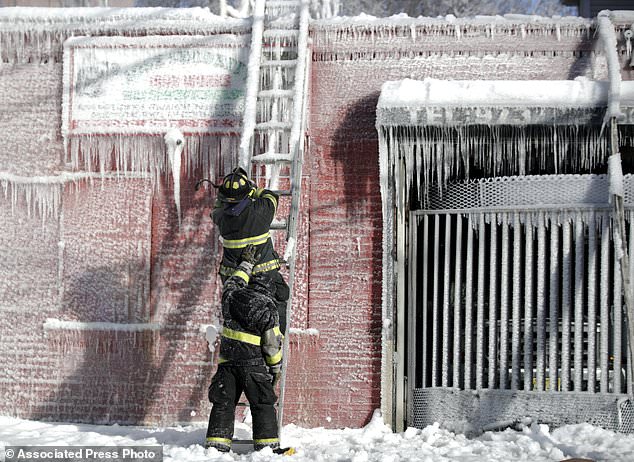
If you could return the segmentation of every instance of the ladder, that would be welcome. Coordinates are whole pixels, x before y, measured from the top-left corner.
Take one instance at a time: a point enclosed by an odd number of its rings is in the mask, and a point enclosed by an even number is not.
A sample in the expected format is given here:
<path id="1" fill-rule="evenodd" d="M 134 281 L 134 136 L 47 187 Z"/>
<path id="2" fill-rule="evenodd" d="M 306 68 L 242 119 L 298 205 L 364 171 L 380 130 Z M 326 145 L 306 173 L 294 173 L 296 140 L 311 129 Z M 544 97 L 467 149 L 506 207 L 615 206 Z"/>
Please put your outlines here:
<path id="1" fill-rule="evenodd" d="M 242 136 L 240 141 L 239 164 L 257 180 L 265 176 L 267 187 L 283 197 L 291 197 L 287 219 L 273 221 L 271 229 L 286 230 L 286 251 L 284 255 L 288 268 L 288 282 L 290 294 L 286 309 L 287 331 L 284 338 L 283 355 L 278 406 L 278 427 L 282 429 L 286 377 L 289 354 L 289 340 L 288 329 L 291 324 L 291 310 L 295 271 L 297 229 L 301 195 L 302 170 L 306 121 L 308 53 L 308 26 L 310 18 L 309 0 L 256 0 L 254 5 L 250 55 L 246 86 L 246 94 Z M 289 189 L 279 189 L 280 175 L 288 176 Z"/>

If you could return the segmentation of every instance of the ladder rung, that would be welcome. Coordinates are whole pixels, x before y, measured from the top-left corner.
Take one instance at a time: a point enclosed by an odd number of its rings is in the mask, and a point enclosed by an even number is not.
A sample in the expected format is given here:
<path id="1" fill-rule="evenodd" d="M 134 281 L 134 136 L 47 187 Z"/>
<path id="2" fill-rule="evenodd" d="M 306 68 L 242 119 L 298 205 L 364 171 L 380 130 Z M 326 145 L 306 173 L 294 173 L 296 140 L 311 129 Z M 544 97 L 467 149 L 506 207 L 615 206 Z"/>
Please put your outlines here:
<path id="1" fill-rule="evenodd" d="M 294 94 L 294 90 L 289 90 L 273 89 L 271 90 L 262 90 L 258 92 L 258 97 L 275 98 L 273 97 L 282 98 L 293 98 Z"/>
<path id="2" fill-rule="evenodd" d="M 261 63 L 261 67 L 293 67 L 297 65 L 297 59 L 291 59 L 287 60 L 272 60 L 262 61 Z"/>
<path id="3" fill-rule="evenodd" d="M 272 190 L 272 192 L 273 192 L 279 196 L 290 196 L 292 195 L 292 191 L 290 190 Z"/>
<path id="4" fill-rule="evenodd" d="M 271 225 L 270 228 L 270 229 L 274 229 L 279 230 L 288 228 L 287 227 L 287 223 L 286 219 L 281 219 L 283 220 L 274 220 Z"/>
<path id="5" fill-rule="evenodd" d="M 266 122 L 259 123 L 255 125 L 255 129 L 260 131 L 269 130 L 291 130 L 292 126 L 291 122 L 270 121 Z"/>
<path id="6" fill-rule="evenodd" d="M 289 163 L 293 161 L 293 154 L 273 153 L 266 153 L 258 155 L 252 157 L 252 161 L 257 162 L 261 164 L 274 164 L 278 162 L 287 162 Z"/>

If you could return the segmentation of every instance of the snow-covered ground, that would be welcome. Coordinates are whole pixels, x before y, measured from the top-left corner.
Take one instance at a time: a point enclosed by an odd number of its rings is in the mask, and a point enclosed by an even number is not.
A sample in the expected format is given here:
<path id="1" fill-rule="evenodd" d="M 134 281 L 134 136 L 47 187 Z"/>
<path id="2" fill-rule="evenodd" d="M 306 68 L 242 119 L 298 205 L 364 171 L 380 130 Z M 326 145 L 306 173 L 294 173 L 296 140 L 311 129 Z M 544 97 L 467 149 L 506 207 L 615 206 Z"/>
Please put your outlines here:
<path id="1" fill-rule="evenodd" d="M 236 453 L 222 454 L 213 449 L 206 450 L 201 446 L 206 429 L 204 425 L 157 428 L 48 423 L 23 420 L 9 417 L 0 417 L 0 460 L 4 459 L 4 446 L 11 445 L 110 446 L 143 445 L 163 445 L 164 460 L 181 462 L 196 461 L 245 461 L 262 462 L 280 460 L 292 460 L 298 462 L 318 462 L 322 461 L 355 462 L 377 461 L 384 462 L 409 461 L 432 462 L 455 461 L 465 462 L 558 461 L 570 458 L 587 458 L 595 461 L 624 462 L 634 461 L 634 435 L 624 435 L 594 427 L 588 424 L 570 425 L 551 430 L 547 426 L 534 424 L 519 431 L 488 432 L 476 438 L 469 438 L 432 426 L 419 430 L 411 427 L 402 433 L 393 433 L 384 423 L 378 412 L 365 428 L 335 430 L 322 428 L 304 429 L 291 424 L 284 427 L 281 445 L 296 447 L 297 453 L 289 458 L 274 454 L 269 450 L 253 453 Z M 247 437 L 245 424 L 237 423 L 236 437 Z"/>

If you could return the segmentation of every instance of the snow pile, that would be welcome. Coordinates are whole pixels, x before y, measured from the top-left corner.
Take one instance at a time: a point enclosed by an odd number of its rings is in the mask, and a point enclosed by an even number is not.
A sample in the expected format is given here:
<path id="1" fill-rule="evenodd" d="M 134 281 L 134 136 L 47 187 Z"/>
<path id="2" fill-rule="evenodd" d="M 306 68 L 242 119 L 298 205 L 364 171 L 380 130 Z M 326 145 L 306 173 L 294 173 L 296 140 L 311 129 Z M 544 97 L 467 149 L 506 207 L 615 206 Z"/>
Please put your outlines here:
<path id="1" fill-rule="evenodd" d="M 487 432 L 476 438 L 470 439 L 440 428 L 436 425 L 421 430 L 409 427 L 404 433 L 393 433 L 385 426 L 379 413 L 375 413 L 370 423 L 365 428 L 329 430 L 324 428 L 306 429 L 291 424 L 283 428 L 281 445 L 295 447 L 297 452 L 290 460 L 298 462 L 342 461 L 367 462 L 373 461 L 388 462 L 404 461 L 413 462 L 477 461 L 498 462 L 519 461 L 546 462 L 575 457 L 591 459 L 595 461 L 624 462 L 634 460 L 634 436 L 618 434 L 585 424 L 567 426 L 551 431 L 547 426 L 535 424 L 517 431 Z M 237 453 L 221 454 L 213 449 L 206 450 L 200 445 L 205 435 L 206 423 L 168 428 L 154 428 L 41 423 L 8 417 L 0 417 L 0 455 L 6 445 L 116 446 L 131 445 L 163 445 L 164 460 L 181 462 L 219 460 L 226 461 L 258 462 L 286 460 L 285 456 L 274 455 L 269 449 L 258 453 L 241 454 Z M 249 438 L 249 429 L 245 424 L 236 423 L 236 438 Z"/>

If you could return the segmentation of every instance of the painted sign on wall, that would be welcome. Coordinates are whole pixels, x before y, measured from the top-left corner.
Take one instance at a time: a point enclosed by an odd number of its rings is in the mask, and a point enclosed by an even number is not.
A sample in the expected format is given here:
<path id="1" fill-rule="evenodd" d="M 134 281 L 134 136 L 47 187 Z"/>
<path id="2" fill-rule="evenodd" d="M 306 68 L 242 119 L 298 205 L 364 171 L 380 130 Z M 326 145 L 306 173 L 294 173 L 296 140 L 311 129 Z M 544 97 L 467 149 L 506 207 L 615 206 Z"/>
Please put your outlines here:
<path id="1" fill-rule="evenodd" d="M 136 134 L 160 134 L 175 126 L 185 133 L 199 134 L 208 133 L 236 133 L 240 128 L 244 106 L 244 93 L 247 71 L 249 36 L 218 35 L 212 36 L 87 37 L 69 38 L 64 45 L 64 83 L 62 132 L 66 139 L 74 135 L 111 134 L 127 135 Z"/>

